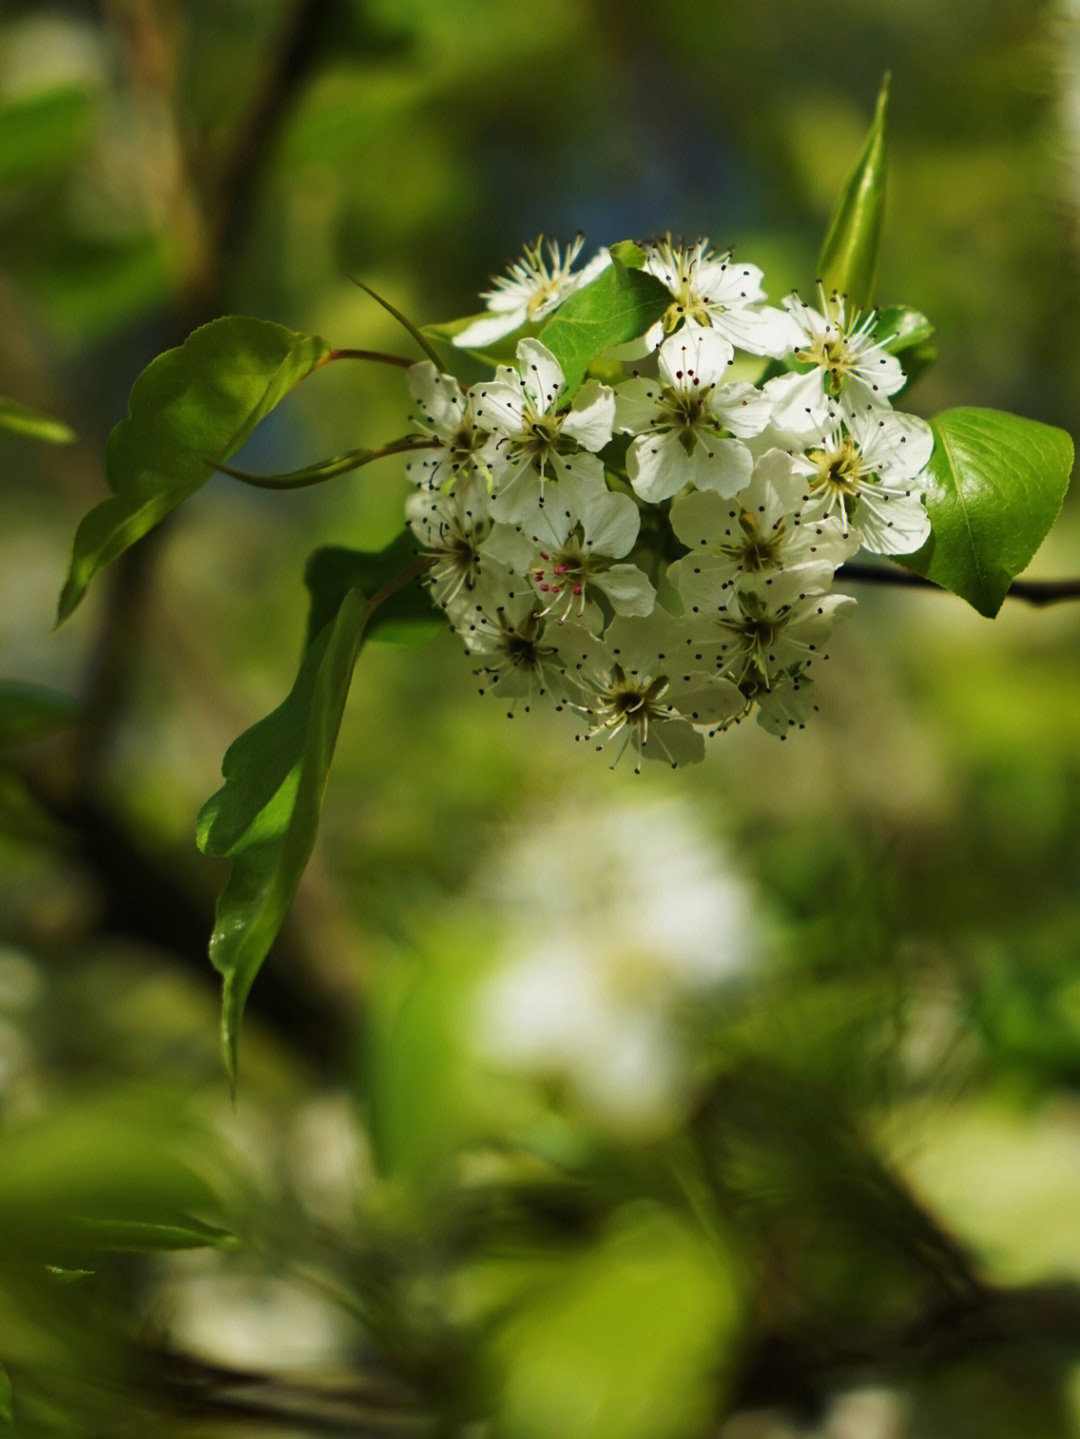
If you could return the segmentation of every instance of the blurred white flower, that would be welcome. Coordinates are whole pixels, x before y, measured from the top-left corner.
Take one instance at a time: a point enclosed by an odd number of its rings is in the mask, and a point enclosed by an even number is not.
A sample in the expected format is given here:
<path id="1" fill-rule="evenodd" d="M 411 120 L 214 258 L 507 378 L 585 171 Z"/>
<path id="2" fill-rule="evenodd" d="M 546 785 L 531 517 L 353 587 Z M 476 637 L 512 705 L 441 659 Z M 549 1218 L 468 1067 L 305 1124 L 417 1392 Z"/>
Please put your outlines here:
<path id="1" fill-rule="evenodd" d="M 518 947 L 487 984 L 479 1008 L 478 1047 L 488 1061 L 550 1081 L 569 1103 L 608 1131 L 660 1135 L 681 1122 L 692 1085 L 693 1058 L 677 1019 L 679 1006 L 745 971 L 758 955 L 761 917 L 751 885 L 736 873 L 686 803 L 670 797 L 659 803 L 614 804 L 603 810 L 574 809 L 536 828 L 505 854 L 486 882 L 492 901 L 525 918 Z"/>

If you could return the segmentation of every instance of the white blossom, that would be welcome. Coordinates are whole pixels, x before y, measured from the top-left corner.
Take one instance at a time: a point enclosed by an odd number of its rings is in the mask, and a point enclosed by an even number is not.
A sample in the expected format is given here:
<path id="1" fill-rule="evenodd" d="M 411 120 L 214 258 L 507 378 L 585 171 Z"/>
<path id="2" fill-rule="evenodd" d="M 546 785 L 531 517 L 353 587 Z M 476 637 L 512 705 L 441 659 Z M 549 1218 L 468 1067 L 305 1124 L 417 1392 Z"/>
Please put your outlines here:
<path id="1" fill-rule="evenodd" d="M 587 717 L 589 725 L 584 737 L 601 747 L 621 734 L 624 738 L 617 760 L 630 742 L 642 757 L 661 760 L 674 767 L 704 758 L 704 738 L 696 726 L 715 727 L 726 723 L 746 709 L 745 699 L 730 681 L 688 662 L 687 641 L 681 626 L 659 609 L 646 618 L 617 618 L 600 641 L 582 632 L 575 650 L 571 636 L 564 649 L 569 674 L 581 688 L 581 697 L 569 701 Z"/>
<path id="2" fill-rule="evenodd" d="M 757 462 L 750 484 L 731 500 L 712 493 L 691 493 L 677 498 L 672 506 L 670 520 L 673 531 L 691 553 L 668 567 L 667 576 L 681 596 L 686 614 L 711 611 L 726 602 L 725 591 L 739 581 L 804 568 L 808 575 L 829 575 L 860 547 L 857 538 L 844 536 L 839 518 L 806 514 L 806 481 L 793 473 L 793 459 L 786 451 L 771 450 Z"/>
<path id="3" fill-rule="evenodd" d="M 836 292 L 827 297 L 821 287 L 821 310 L 814 309 L 794 293 L 782 302 L 800 332 L 792 353 L 795 360 L 812 368 L 778 376 L 766 383 L 765 390 L 775 405 L 774 422 L 779 428 L 801 433 L 822 423 L 841 395 L 850 408 L 889 407 L 889 397 L 901 388 L 906 380 L 899 361 L 874 340 L 876 313 L 846 315 L 846 298 Z"/>
<path id="4" fill-rule="evenodd" d="M 930 535 L 930 522 L 924 506 L 919 479 L 933 451 L 933 433 L 928 424 L 914 416 L 873 408 L 852 412 L 832 412 L 807 438 L 805 451 L 792 453 L 793 472 L 802 479 L 807 490 L 806 515 L 838 515 L 845 535 L 850 532 L 869 552 L 883 554 L 908 554 L 919 548 Z"/>
<path id="5" fill-rule="evenodd" d="M 749 449 L 731 435 L 753 435 L 769 421 L 770 405 L 752 385 L 721 383 L 733 356 L 732 346 L 712 330 L 689 328 L 670 336 L 659 349 L 657 382 L 636 376 L 616 390 L 615 425 L 633 436 L 627 456 L 627 474 L 636 492 L 651 504 L 670 498 L 688 486 L 729 496 L 741 489 L 750 478 L 753 462 Z"/>
<path id="6" fill-rule="evenodd" d="M 690 249 L 672 243 L 670 237 L 647 247 L 644 270 L 657 278 L 671 293 L 674 299 L 663 317 L 646 332 L 645 341 L 648 350 L 657 349 L 665 336 L 681 325 L 713 328 L 732 345 L 754 355 L 783 356 L 799 343 L 800 335 L 789 314 L 765 304 L 761 270 L 757 266 L 736 262 L 729 252 L 719 257 L 710 250 L 707 240 L 700 240 Z"/>
<path id="7" fill-rule="evenodd" d="M 420 487 L 432 490 L 449 488 L 460 481 L 487 475 L 495 455 L 496 436 L 479 427 L 468 397 L 454 377 L 440 372 L 430 360 L 409 367 L 407 382 L 422 417 L 421 430 L 435 442 L 433 448 L 420 451 L 406 463 L 406 472 Z"/>
<path id="8" fill-rule="evenodd" d="M 534 245 L 525 247 L 522 258 L 510 265 L 508 275 L 494 278 L 494 288 L 480 295 L 491 314 L 477 319 L 454 337 L 454 345 L 467 348 L 482 348 L 512 333 L 527 323 L 537 321 L 549 314 L 573 292 L 593 279 L 611 260 L 606 251 L 601 252 L 580 271 L 572 274 L 572 267 L 582 247 L 583 237 L 579 235 L 562 252 L 557 242 L 547 241 L 547 258 L 543 254 L 544 241 L 542 235 Z"/>
<path id="9" fill-rule="evenodd" d="M 500 365 L 492 382 L 476 386 L 475 411 L 478 422 L 496 434 L 492 517 L 504 523 L 515 523 L 529 513 L 534 504 L 544 501 L 545 482 L 553 479 L 572 496 L 575 506 L 605 489 L 603 466 L 597 454 L 611 439 L 615 400 L 613 390 L 592 379 L 579 389 L 569 410 L 557 409 L 565 378 L 556 358 L 539 340 L 525 339 L 517 344 L 518 369 Z"/>
<path id="10" fill-rule="evenodd" d="M 617 614 L 646 615 L 652 611 L 656 595 L 652 585 L 638 565 L 612 563 L 632 552 L 640 527 L 639 510 L 630 497 L 605 491 L 587 499 L 580 511 L 558 501 L 536 506 L 517 526 L 495 525 L 485 550 L 512 572 L 527 575 L 537 593 L 541 613 L 562 622 L 572 618 L 594 633 L 602 626 L 603 616 L 594 600 L 599 591 Z"/>

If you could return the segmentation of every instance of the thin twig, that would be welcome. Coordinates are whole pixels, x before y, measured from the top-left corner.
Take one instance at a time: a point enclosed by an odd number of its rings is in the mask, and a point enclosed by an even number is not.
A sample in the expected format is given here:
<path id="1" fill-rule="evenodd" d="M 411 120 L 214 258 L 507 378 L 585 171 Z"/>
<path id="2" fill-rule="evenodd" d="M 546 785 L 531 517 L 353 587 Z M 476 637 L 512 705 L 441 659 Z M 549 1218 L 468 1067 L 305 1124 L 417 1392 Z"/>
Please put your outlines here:
<path id="1" fill-rule="evenodd" d="M 1056 602 L 1080 599 L 1080 578 L 1056 580 L 1014 580 L 1006 593 L 1006 598 L 1017 598 L 1040 608 Z M 942 587 L 926 577 L 898 568 L 889 568 L 856 564 L 846 564 L 837 572 L 840 579 L 879 585 L 936 590 L 941 591 Z"/>

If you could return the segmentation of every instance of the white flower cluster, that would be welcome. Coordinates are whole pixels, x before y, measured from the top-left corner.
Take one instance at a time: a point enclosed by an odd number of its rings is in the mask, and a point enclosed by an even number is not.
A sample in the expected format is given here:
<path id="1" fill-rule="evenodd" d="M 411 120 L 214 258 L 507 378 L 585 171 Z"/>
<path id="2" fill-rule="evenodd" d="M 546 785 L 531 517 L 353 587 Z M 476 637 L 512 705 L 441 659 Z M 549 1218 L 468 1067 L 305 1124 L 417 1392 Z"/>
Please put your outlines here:
<path id="1" fill-rule="evenodd" d="M 521 339 L 515 361 L 468 390 L 428 361 L 408 372 L 427 446 L 410 461 L 409 523 L 430 560 L 430 589 L 495 694 L 527 704 L 541 693 L 584 717 L 586 737 L 600 745 L 621 734 L 642 755 L 675 765 L 703 758 L 705 737 L 755 712 L 764 728 L 780 736 L 803 723 L 812 705 L 807 670 L 854 599 L 830 592 L 835 570 L 860 547 L 877 554 L 909 554 L 930 534 L 919 481 L 934 444 L 926 422 L 894 411 L 889 400 L 905 383 L 901 365 L 874 338 L 875 316 L 848 316 L 843 297 L 822 295 L 818 310 L 792 295 L 779 308 L 766 305 L 760 269 L 712 253 L 704 240 L 687 249 L 663 240 L 647 247 L 644 266 L 673 296 L 661 320 L 617 354 L 633 371 L 613 387 L 589 378 L 565 405 L 563 371 L 539 338 Z M 553 309 L 610 261 L 602 254 L 581 272 L 571 271 L 579 245 L 544 262 L 538 242 L 486 298 L 492 314 L 459 334 L 458 343 L 489 344 Z M 775 361 L 760 386 L 726 378 L 737 352 Z"/>

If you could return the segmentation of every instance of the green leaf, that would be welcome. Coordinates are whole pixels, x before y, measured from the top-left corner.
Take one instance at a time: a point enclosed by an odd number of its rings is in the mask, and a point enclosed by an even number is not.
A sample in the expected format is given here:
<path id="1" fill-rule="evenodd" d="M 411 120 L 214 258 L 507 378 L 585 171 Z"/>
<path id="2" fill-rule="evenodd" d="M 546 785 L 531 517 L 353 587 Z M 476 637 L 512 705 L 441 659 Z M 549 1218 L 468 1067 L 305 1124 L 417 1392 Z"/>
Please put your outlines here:
<path id="1" fill-rule="evenodd" d="M 612 257 L 628 269 L 641 269 L 646 261 L 646 252 L 633 241 L 621 241 L 610 247 L 609 252 Z"/>
<path id="2" fill-rule="evenodd" d="M 239 1028 L 245 1001 L 255 978 L 279 930 L 314 847 L 324 789 L 356 659 L 370 614 L 382 597 L 375 593 L 370 601 L 357 589 L 335 583 L 346 576 L 338 570 L 332 583 L 323 566 L 316 566 L 312 582 L 314 631 L 307 644 L 293 689 L 279 707 L 231 744 L 222 765 L 226 783 L 204 806 L 198 821 L 198 843 L 204 853 L 232 858 L 232 870 L 218 901 L 215 927 L 210 944 L 210 960 L 224 977 L 222 1029 L 227 1066 L 235 1084 Z"/>
<path id="3" fill-rule="evenodd" d="M 1073 441 L 1063 430 L 1032 420 L 989 409 L 961 408 L 941 413 L 931 423 L 936 444 L 926 472 L 926 505 L 932 525 L 931 537 L 917 553 L 900 558 L 898 562 L 967 600 L 979 613 L 991 618 L 997 613 L 1013 578 L 1026 568 L 1056 518 L 1065 496 L 1073 461 Z"/>
<path id="4" fill-rule="evenodd" d="M 884 206 L 886 134 L 890 76 L 886 74 L 879 95 L 874 119 L 861 155 L 838 200 L 818 261 L 818 274 L 827 292 L 838 291 L 847 296 L 853 309 L 862 309 L 870 306 Z"/>
<path id="5" fill-rule="evenodd" d="M 88 106 L 88 95 L 77 88 L 66 87 L 0 108 L 0 186 L 44 178 L 66 167 L 71 161 Z"/>
<path id="6" fill-rule="evenodd" d="M 7 398 L 0 397 L 0 430 L 27 436 L 51 443 L 63 444 L 73 442 L 77 437 L 68 426 L 46 414 L 33 410 Z"/>
<path id="7" fill-rule="evenodd" d="M 14 1422 L 13 1396 L 11 1382 L 6 1370 L 0 1367 L 0 1422 L 10 1426 Z"/>
<path id="8" fill-rule="evenodd" d="M 22 777 L 6 765 L 0 765 L 0 833 L 22 843 L 41 844 L 63 847 L 73 842 L 74 834 L 54 819 L 31 791 Z"/>
<path id="9" fill-rule="evenodd" d="M 465 386 L 491 378 L 491 372 L 502 364 L 514 364 L 517 346 L 521 339 L 539 337 L 543 323 L 529 322 L 483 348 L 457 346 L 454 342 L 456 336 L 477 320 L 491 318 L 491 311 L 481 313 L 451 321 L 426 325 L 422 333 L 434 342 L 442 357 L 440 369 L 453 375 Z"/>
<path id="10" fill-rule="evenodd" d="M 0 748 L 29 742 L 45 736 L 74 722 L 79 712 L 79 703 L 68 695 L 36 685 L 16 680 L 0 680 Z"/>
<path id="11" fill-rule="evenodd" d="M 551 1255 L 549 1283 L 527 1289 L 518 1308 L 479 1345 L 477 1402 L 498 1439 L 690 1439 L 710 1431 L 720 1413 L 733 1372 L 745 1322 L 740 1268 L 733 1254 L 710 1242 L 680 1214 L 657 1204 L 628 1207 L 593 1249 L 561 1259 Z"/>
<path id="12" fill-rule="evenodd" d="M 6 1131 L 0 1143 L 0 1258 L 39 1255 L 63 1265 L 62 1252 L 104 1248 L 168 1249 L 231 1242 L 223 1229 L 194 1216 L 192 1211 L 216 1213 L 217 1201 L 208 1183 L 179 1154 L 181 1136 L 192 1151 L 206 1146 L 206 1136 L 177 1117 L 175 1106 L 149 1101 L 134 1110 L 130 1101 L 99 1097 L 64 1106 L 43 1118 Z"/>
<path id="13" fill-rule="evenodd" d="M 336 546 L 322 547 L 310 556 L 305 571 L 305 582 L 311 594 L 309 637 L 313 637 L 333 617 L 345 593 L 352 587 L 374 598 L 388 587 L 394 586 L 393 592 L 374 609 L 365 629 L 365 641 L 375 639 L 392 643 L 417 644 L 426 642 L 447 628 L 442 614 L 434 608 L 428 593 L 417 577 L 404 584 L 395 584 L 404 572 L 417 561 L 417 540 L 407 529 L 380 552 L 366 552 Z"/>
<path id="14" fill-rule="evenodd" d="M 935 333 L 935 328 L 924 314 L 908 307 L 898 306 L 879 310 L 874 330 L 874 339 L 887 353 L 899 354 L 925 344 Z"/>
<path id="15" fill-rule="evenodd" d="M 182 345 L 157 357 L 136 381 L 131 395 L 129 416 L 113 429 L 106 451 L 106 475 L 113 494 L 87 515 L 77 530 L 70 573 L 60 599 L 59 620 L 66 618 L 79 602 L 93 574 L 135 542 L 209 479 L 215 466 L 239 450 L 256 426 L 298 383 L 328 358 L 331 349 L 319 338 L 300 335 L 275 324 L 244 317 L 223 317 L 195 331 Z"/>
<path id="16" fill-rule="evenodd" d="M 606 350 L 639 337 L 664 314 L 671 302 L 671 294 L 652 275 L 625 266 L 615 260 L 587 285 L 571 294 L 540 333 L 540 339 L 560 363 L 566 382 L 559 400 L 568 401 L 577 390 L 591 361 Z"/>

